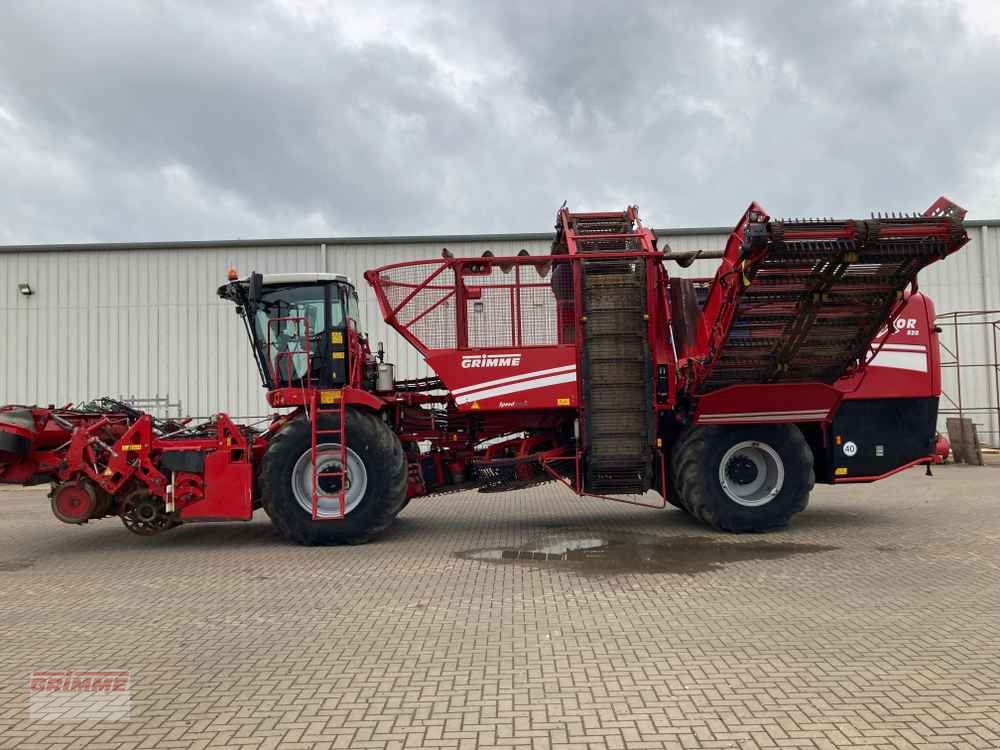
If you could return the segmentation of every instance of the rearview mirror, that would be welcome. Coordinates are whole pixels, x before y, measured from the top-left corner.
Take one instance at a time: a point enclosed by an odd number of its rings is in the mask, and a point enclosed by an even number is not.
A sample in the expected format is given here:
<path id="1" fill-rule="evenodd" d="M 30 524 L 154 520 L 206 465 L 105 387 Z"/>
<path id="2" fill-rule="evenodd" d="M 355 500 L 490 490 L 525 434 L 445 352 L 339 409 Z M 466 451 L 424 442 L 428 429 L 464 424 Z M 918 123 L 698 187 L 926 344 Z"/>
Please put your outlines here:
<path id="1" fill-rule="evenodd" d="M 256 303 L 260 301 L 263 291 L 263 276 L 256 272 L 251 272 L 248 285 L 248 297 L 251 302 Z"/>

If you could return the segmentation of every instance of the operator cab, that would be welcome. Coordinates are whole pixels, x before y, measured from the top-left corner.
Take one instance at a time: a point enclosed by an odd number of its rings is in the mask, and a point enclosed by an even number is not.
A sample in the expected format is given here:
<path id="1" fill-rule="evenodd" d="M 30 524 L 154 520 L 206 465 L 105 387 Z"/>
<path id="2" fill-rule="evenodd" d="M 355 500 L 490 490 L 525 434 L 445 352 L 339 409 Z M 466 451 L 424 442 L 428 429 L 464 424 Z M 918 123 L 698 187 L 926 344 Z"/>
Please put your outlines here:
<path id="1" fill-rule="evenodd" d="M 232 280 L 218 289 L 219 296 L 236 304 L 238 314 L 243 317 L 264 386 L 269 389 L 296 387 L 336 388 L 347 384 L 349 362 L 348 329 L 360 333 L 359 304 L 356 289 L 347 277 L 339 274 L 321 273 L 252 274 L 248 278 Z"/>

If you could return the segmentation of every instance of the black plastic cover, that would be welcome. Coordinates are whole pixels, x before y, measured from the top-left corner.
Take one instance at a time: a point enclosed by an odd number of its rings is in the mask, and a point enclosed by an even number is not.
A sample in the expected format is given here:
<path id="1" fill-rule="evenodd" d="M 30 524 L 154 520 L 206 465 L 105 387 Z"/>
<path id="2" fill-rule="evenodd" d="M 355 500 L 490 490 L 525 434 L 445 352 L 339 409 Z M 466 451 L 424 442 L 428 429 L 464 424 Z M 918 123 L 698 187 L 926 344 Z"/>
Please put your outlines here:
<path id="1" fill-rule="evenodd" d="M 845 400 L 832 421 L 828 451 L 828 480 L 863 477 L 878 477 L 925 456 L 933 454 L 935 446 L 938 398 L 898 398 Z"/>
<path id="2" fill-rule="evenodd" d="M 161 456 L 159 462 L 159 466 L 162 470 L 193 473 L 204 473 L 205 457 L 204 451 L 198 450 L 180 450 L 178 451 L 165 451 Z"/>

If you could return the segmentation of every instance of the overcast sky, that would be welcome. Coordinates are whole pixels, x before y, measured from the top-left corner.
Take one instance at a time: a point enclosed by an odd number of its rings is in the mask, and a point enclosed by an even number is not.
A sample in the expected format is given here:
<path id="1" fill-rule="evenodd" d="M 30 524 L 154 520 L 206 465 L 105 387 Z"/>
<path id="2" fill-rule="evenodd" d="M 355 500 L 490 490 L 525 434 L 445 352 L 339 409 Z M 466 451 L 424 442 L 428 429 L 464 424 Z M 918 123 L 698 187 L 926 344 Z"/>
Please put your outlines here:
<path id="1" fill-rule="evenodd" d="M 845 2 L 721 2 L 710 0 L 605 3 L 578 1 L 386 3 L 308 0 L 5 0 L 0 8 L 0 244 L 345 235 L 547 231 L 562 201 L 577 209 L 612 210 L 637 202 L 647 224 L 660 227 L 732 224 L 752 199 L 776 216 L 867 215 L 870 210 L 922 210 L 942 192 L 970 209 L 971 217 L 1000 218 L 1000 2 Z"/>

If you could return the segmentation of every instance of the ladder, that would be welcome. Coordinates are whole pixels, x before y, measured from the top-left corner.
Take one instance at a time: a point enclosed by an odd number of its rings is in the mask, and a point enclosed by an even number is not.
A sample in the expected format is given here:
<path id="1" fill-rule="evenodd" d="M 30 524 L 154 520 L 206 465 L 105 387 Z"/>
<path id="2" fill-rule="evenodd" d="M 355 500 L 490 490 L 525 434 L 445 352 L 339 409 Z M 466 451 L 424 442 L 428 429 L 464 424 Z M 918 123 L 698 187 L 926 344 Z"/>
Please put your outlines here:
<path id="1" fill-rule="evenodd" d="M 313 389 L 309 414 L 311 426 L 311 455 L 312 477 L 311 510 L 313 520 L 342 520 L 346 514 L 346 493 L 348 477 L 347 465 L 346 418 L 346 406 L 342 391 Z M 333 436 L 339 449 L 338 464 L 336 469 L 321 469 L 319 460 L 320 456 L 319 446 L 325 444 L 323 437 Z M 335 514 L 320 514 L 320 501 L 337 498 L 339 511 Z M 322 486 L 324 479 L 335 480 L 336 489 L 332 491 L 325 490 Z"/>
<path id="2" fill-rule="evenodd" d="M 300 316 L 282 316 L 269 319 L 267 345 L 268 363 L 274 383 L 279 387 L 294 387 L 295 357 L 303 357 L 305 361 L 304 375 L 298 378 L 304 401 L 308 400 L 307 417 L 310 421 L 311 493 L 311 516 L 313 520 L 342 520 L 346 514 L 347 455 L 346 432 L 346 406 L 342 390 L 315 388 L 312 379 L 312 356 L 308 346 L 302 346 L 301 341 L 311 341 L 311 332 L 308 320 Z M 338 465 L 336 469 L 321 469 L 319 463 L 320 453 L 319 448 L 329 436 L 333 436 L 339 448 Z M 304 338 L 296 336 L 298 346 L 276 353 L 272 360 L 269 353 L 278 346 L 276 342 L 281 331 L 287 325 L 294 325 L 295 334 L 305 331 Z M 335 514 L 326 512 L 320 515 L 320 501 L 337 498 L 339 511 Z M 321 480 L 336 480 L 336 491 L 326 491 Z M 285 362 L 285 377 L 282 377 L 282 362 Z"/>

